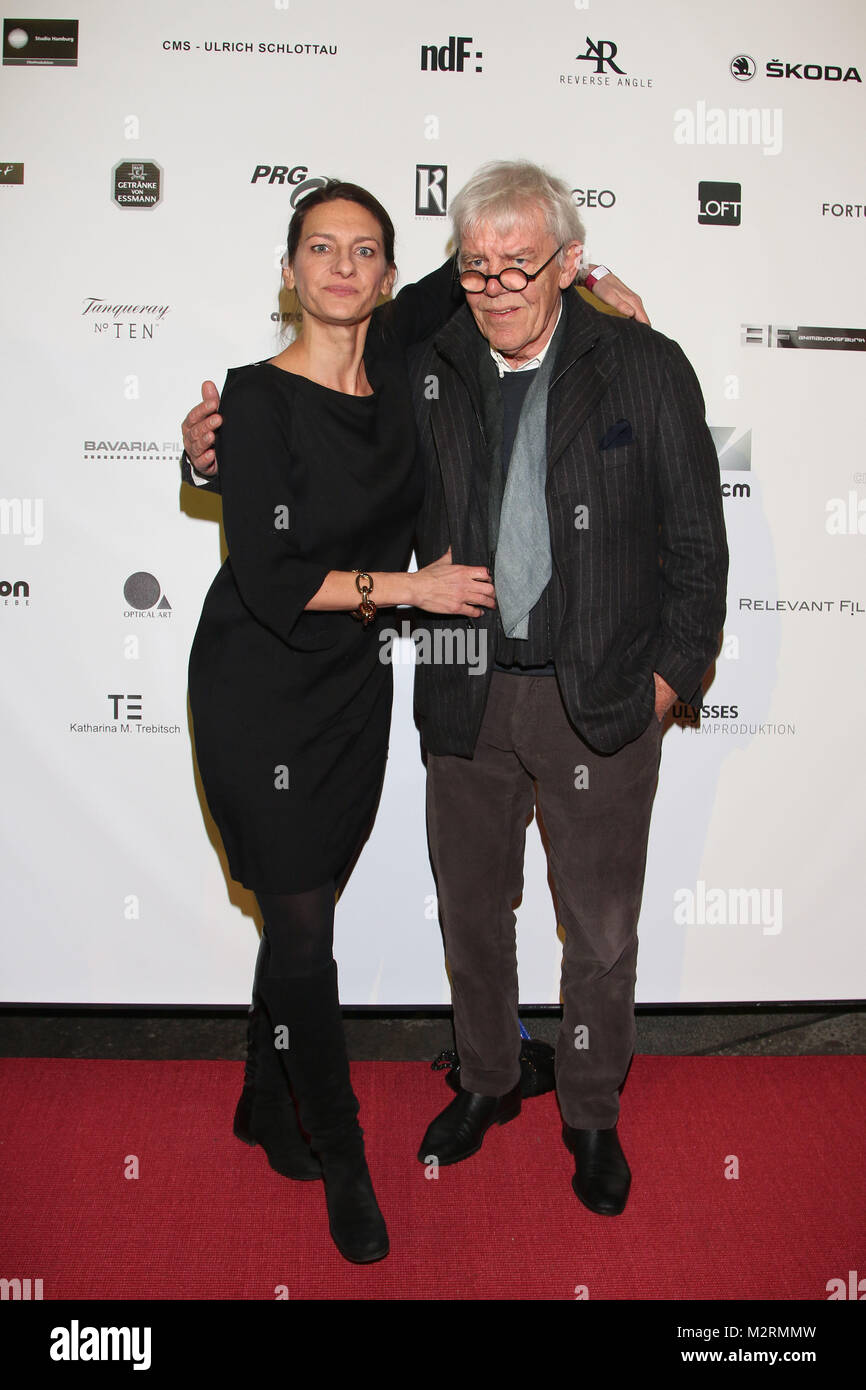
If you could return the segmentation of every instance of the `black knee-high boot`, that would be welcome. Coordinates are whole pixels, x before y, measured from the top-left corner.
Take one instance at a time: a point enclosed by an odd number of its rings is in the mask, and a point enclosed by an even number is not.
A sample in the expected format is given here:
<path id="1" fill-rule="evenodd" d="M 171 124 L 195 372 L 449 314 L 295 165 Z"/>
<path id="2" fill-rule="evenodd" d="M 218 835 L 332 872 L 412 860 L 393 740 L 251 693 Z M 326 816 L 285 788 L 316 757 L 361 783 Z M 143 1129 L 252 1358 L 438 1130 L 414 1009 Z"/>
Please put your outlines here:
<path id="1" fill-rule="evenodd" d="M 298 1180 L 314 1180 L 322 1177 L 321 1165 L 301 1131 L 287 1075 L 276 1049 L 274 1035 L 260 997 L 261 979 L 266 972 L 270 952 L 266 935 L 263 930 L 256 962 L 251 1003 L 248 1014 L 247 1051 L 243 1089 L 234 1116 L 233 1133 L 249 1146 L 261 1145 L 272 1168 L 282 1175 Z"/>
<path id="2" fill-rule="evenodd" d="M 357 1119 L 359 1105 L 352 1088 L 342 1017 L 339 1004 L 336 963 L 310 976 L 295 978 L 264 977 L 259 987 L 273 1026 L 285 1024 L 289 1031 L 289 1048 L 280 1054 L 287 1066 L 298 1101 L 301 1120 L 310 1137 L 311 1146 L 322 1163 L 331 1235 L 342 1256 L 355 1263 L 369 1263 L 383 1258 L 390 1250 L 386 1227 L 376 1200 L 365 1157 L 362 1132 Z"/>

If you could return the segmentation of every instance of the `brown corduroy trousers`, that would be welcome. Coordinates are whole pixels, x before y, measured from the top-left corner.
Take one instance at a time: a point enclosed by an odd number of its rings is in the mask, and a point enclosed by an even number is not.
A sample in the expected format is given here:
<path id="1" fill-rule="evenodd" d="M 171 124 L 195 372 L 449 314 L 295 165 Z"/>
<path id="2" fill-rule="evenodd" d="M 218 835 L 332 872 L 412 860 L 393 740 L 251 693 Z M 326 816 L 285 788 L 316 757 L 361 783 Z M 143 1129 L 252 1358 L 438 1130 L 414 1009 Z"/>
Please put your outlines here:
<path id="1" fill-rule="evenodd" d="M 611 756 L 594 753 L 578 736 L 565 713 L 555 678 L 494 672 L 480 736 L 473 758 L 428 755 L 428 833 L 451 983 L 456 1041 L 464 1090 L 501 1096 L 519 1081 L 518 981 L 514 906 L 522 892 L 525 831 L 537 800 L 554 888 L 558 920 L 565 933 L 562 968 L 563 1018 L 556 1049 L 556 1089 L 564 1121 L 575 1128 L 602 1129 L 617 1124 L 620 1091 L 635 1047 L 634 994 L 638 942 L 637 933 L 651 811 L 657 783 L 662 727 L 655 715 L 644 734 Z"/>

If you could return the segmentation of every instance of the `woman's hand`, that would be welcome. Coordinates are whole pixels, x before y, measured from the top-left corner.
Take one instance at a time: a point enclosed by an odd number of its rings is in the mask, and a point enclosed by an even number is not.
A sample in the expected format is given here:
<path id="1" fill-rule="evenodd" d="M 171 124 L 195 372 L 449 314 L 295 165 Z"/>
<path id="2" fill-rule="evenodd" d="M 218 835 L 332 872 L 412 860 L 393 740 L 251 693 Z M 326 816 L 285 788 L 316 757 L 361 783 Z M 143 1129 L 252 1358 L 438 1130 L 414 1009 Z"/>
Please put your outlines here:
<path id="1" fill-rule="evenodd" d="M 495 608 L 495 592 L 489 570 L 482 566 L 454 565 L 451 560 L 451 547 L 440 559 L 407 577 L 412 581 L 412 603 L 425 611 L 442 614 L 457 614 L 475 617 L 483 616 L 484 609 Z"/>

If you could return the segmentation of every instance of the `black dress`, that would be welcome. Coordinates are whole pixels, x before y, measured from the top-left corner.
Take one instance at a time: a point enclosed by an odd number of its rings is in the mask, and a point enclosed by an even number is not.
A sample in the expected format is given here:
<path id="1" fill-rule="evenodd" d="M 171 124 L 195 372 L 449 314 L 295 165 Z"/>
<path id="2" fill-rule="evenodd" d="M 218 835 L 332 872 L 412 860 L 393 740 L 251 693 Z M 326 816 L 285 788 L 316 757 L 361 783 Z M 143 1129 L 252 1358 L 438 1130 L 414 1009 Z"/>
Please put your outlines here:
<path id="1" fill-rule="evenodd" d="M 210 810 L 223 838 L 232 876 L 251 889 L 266 893 L 301 892 L 340 877 L 369 833 L 384 777 L 391 713 L 392 673 L 379 632 L 395 625 L 396 609 L 386 609 L 366 628 L 348 612 L 303 611 L 330 570 L 405 571 L 424 488 L 415 450 L 415 424 L 403 358 L 404 347 L 428 334 L 453 308 L 451 275 L 444 268 L 373 316 L 364 357 L 373 396 L 355 397 L 331 390 L 265 362 L 230 370 L 222 393 L 219 468 L 228 556 L 208 592 L 190 655 L 189 688 L 198 764 Z"/>

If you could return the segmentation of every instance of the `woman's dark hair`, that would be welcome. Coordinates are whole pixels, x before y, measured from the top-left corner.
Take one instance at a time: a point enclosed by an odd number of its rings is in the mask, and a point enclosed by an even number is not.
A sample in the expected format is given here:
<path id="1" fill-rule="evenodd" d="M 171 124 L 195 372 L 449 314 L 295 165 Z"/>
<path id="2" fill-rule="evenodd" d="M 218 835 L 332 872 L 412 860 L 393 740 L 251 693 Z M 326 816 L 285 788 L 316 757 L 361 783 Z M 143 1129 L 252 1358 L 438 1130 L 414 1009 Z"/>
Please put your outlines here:
<path id="1" fill-rule="evenodd" d="M 289 225 L 287 243 L 287 258 L 289 265 L 293 261 L 299 245 L 307 212 L 322 204 L 338 200 L 350 201 L 366 209 L 378 222 L 382 232 L 385 261 L 389 266 L 394 264 L 394 248 L 395 234 L 393 224 L 385 209 L 373 195 L 360 186 L 339 180 L 329 179 L 324 186 L 314 190 L 299 201 Z"/>

